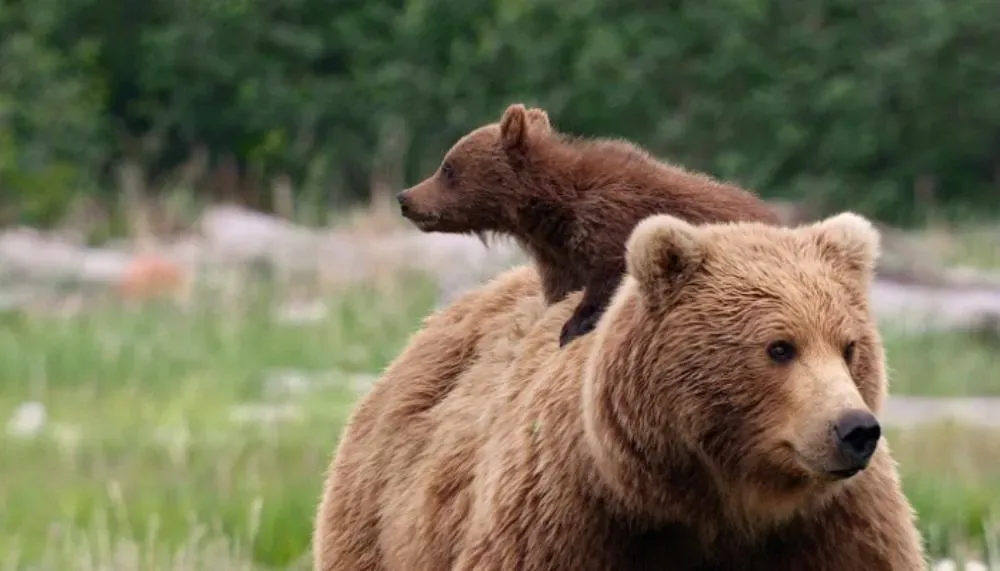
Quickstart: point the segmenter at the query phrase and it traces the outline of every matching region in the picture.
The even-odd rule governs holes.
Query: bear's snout
[[[402,216],[414,223],[422,230],[431,230],[431,224],[437,219],[431,214],[423,211],[414,205],[414,201],[411,188],[397,193],[396,198],[400,206],[400,211]]]
[[[404,190],[396,194],[396,199],[400,207],[401,214],[406,218],[410,218],[411,214],[411,210],[410,205],[408,198],[407,191]]]
[[[866,468],[876,448],[881,435],[881,428],[879,422],[873,414],[867,411],[854,409],[843,413],[832,426],[838,452],[843,462],[843,467],[833,472],[836,476],[849,477]]]

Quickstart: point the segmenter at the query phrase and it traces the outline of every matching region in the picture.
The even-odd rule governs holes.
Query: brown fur
[[[510,362],[518,343],[543,309],[536,273],[522,266],[496,278],[490,284],[466,294],[426,319],[423,325],[354,410],[331,463],[314,532],[315,568],[324,570],[437,569],[435,562],[449,559],[467,512],[467,497],[462,490],[471,471],[472,453],[482,440],[475,422],[482,408],[466,406],[486,383],[497,379],[498,364]],[[407,520],[404,514],[416,507],[393,500],[407,497],[406,490],[421,486],[428,474],[442,474],[441,486],[426,490],[438,499],[430,514],[422,520]],[[417,525],[423,538],[436,538],[440,551],[428,549],[417,555],[407,550],[407,543],[392,540],[404,525]],[[454,454],[439,454],[444,444],[451,443]],[[410,497],[410,502],[426,499]]]
[[[435,174],[398,195],[403,214],[424,231],[508,235],[514,237],[535,261],[541,275],[547,303],[562,301],[569,292],[584,289],[583,299],[560,333],[560,346],[593,330],[625,272],[624,243],[638,221],[654,213],[669,213],[693,223],[752,221],[780,224],[779,215],[755,195],[736,186],[656,160],[638,146],[621,139],[575,139],[554,131],[544,110],[515,104],[508,107],[500,121],[474,130],[458,141],[447,153]]]
[[[848,214],[796,229],[750,224],[693,226],[671,216],[654,216],[638,226],[627,242],[628,274],[594,333],[560,352],[556,335],[579,296],[545,309],[534,272],[518,267],[431,318],[355,411],[330,470],[317,521],[314,549],[317,571],[504,570],[549,571],[630,570],[725,571],[733,570],[914,571],[926,568],[923,547],[886,443],[881,440],[867,469],[846,480],[830,474],[844,464],[835,447],[830,425],[847,410],[880,411],[887,390],[883,349],[869,306],[868,293],[879,235],[863,218]],[[799,352],[787,362],[773,362],[767,348],[780,339],[792,343]]]

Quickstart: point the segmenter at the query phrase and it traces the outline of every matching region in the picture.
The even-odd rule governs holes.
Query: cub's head
[[[446,154],[440,166],[430,177],[397,195],[402,214],[421,230],[427,232],[470,233],[506,230],[511,223],[528,184],[521,167],[531,150],[553,132],[546,112],[539,108],[528,108],[519,103],[508,106],[499,122],[483,126],[462,137]]]
[[[805,495],[816,497],[863,473],[879,446],[881,431],[877,417],[886,391],[883,349],[868,306],[868,292],[879,247],[879,234],[867,220],[855,214],[845,213],[793,229],[746,222],[695,226],[669,215],[653,215],[637,225],[627,243],[628,279],[624,283],[594,341],[587,381],[596,436],[602,448],[617,448],[617,457],[638,457],[651,466],[676,465],[678,457],[695,463],[744,509],[796,510]]]

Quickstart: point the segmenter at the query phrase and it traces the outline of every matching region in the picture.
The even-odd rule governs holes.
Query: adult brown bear
[[[558,335],[578,296],[546,308],[535,273],[526,268],[514,269],[430,319],[354,413],[330,469],[317,520],[314,548],[316,570],[684,570],[918,571],[926,568],[923,546],[876,417],[886,395],[884,353],[869,305],[869,290],[880,237],[867,220],[848,212],[810,225],[787,229],[750,222],[696,226],[664,214],[640,222],[627,241],[627,274],[594,333],[560,351]]]

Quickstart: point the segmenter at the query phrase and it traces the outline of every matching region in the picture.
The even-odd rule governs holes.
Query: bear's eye
[[[843,357],[846,363],[851,364],[854,358],[855,354],[855,347],[856,345],[854,341],[850,341],[844,346],[843,351]]]
[[[450,163],[446,162],[442,164],[440,169],[443,176],[450,182],[454,177],[454,168]]]
[[[795,358],[797,352],[795,347],[792,343],[782,340],[780,341],[775,341],[768,345],[767,350],[768,355],[771,360],[777,363],[786,363]]]

